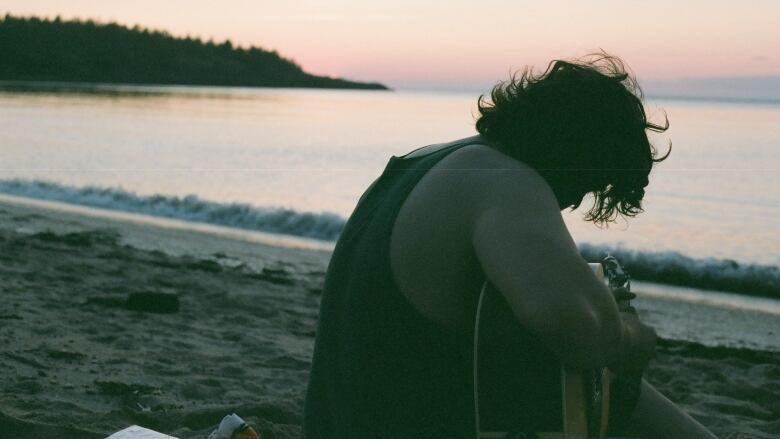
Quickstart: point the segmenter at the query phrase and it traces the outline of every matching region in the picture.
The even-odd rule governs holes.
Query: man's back
[[[305,431],[308,438],[413,436],[418,437],[473,437],[472,330],[476,298],[484,278],[468,243],[466,231],[458,231],[458,197],[444,196],[456,204],[429,201],[424,209],[418,211],[415,204],[449,185],[441,177],[448,175],[467,187],[469,175],[481,175],[483,170],[456,169],[470,162],[492,167],[495,152],[477,144],[480,139],[466,139],[445,146],[440,151],[391,160],[383,175],[361,201],[349,221],[333,255],[323,294],[319,329],[305,411]],[[420,275],[421,286],[407,293],[400,282],[415,281],[406,274]],[[426,273],[440,275],[441,286],[428,283]],[[428,288],[435,289],[441,295],[417,296],[413,295]],[[539,360],[539,353],[533,349],[524,353],[528,360]],[[445,241],[430,239],[438,233],[442,238],[449,234],[461,235]],[[554,411],[542,403],[550,419],[559,420]],[[558,400],[557,388],[551,387],[548,392],[554,402]],[[426,219],[424,223],[415,224],[417,213]],[[401,258],[401,264],[391,263],[391,255]],[[461,258],[472,259],[473,265],[462,263]],[[418,231],[430,231],[429,236],[419,236]],[[537,364],[539,370],[550,369],[544,364]],[[526,395],[537,395],[526,387]],[[526,370],[528,377],[539,374]]]
[[[465,417],[455,420],[448,419],[452,412],[467,413],[471,404],[468,336],[441,328],[419,314],[399,292],[392,276],[389,259],[389,239],[396,214],[408,194],[429,167],[452,151],[448,150],[412,160],[393,157],[382,175],[363,197],[347,223],[332,256],[323,291],[319,325],[304,415],[304,431],[307,438],[391,437],[438,436],[443,433],[453,437],[469,437],[474,429]]]
[[[474,225],[483,210],[492,208],[488,202],[496,184],[512,184],[518,192],[531,192],[533,197],[547,197],[548,212],[540,212],[535,205],[519,206],[517,221],[539,221],[551,223],[550,215],[559,216],[552,193],[543,184],[535,171],[491,147],[485,139],[476,136],[469,139],[474,143],[454,151],[435,165],[419,182],[403,204],[392,231],[390,253],[393,273],[401,291],[420,312],[443,326],[464,329],[474,325],[477,297],[485,275],[475,252]],[[521,264],[524,259],[533,258],[534,254],[523,255],[524,248],[519,248],[516,261],[505,261],[506,265]]]

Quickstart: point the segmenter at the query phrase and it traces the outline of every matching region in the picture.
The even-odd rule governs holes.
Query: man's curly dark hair
[[[587,193],[593,193],[594,203],[584,218],[600,225],[615,221],[619,216],[632,217],[643,211],[641,204],[652,166],[668,157],[671,149],[662,157],[657,157],[657,152],[648,140],[646,130],[662,132],[669,128],[668,117],[662,125],[648,122],[643,105],[641,90],[620,59],[602,52],[573,61],[554,60],[542,74],[536,74],[529,68],[494,86],[489,100],[480,95],[478,106],[480,116],[476,123],[477,130],[506,154],[532,167],[544,177],[557,197],[560,207],[577,209]]]

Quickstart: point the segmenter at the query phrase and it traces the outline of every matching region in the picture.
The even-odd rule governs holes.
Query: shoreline
[[[58,201],[24,197],[0,193],[0,206],[9,205],[35,212],[42,215],[53,213],[58,216],[63,215],[72,221],[85,220],[94,227],[118,227],[129,235],[124,238],[136,238],[132,243],[144,245],[145,240],[139,239],[138,235],[155,228],[173,230],[183,233],[189,232],[218,237],[241,242],[253,243],[273,247],[317,251],[331,253],[335,243],[297,236],[262,232],[207,223],[190,221],[119,210],[108,209]],[[147,247],[153,242],[146,242]]]
[[[15,188],[12,180],[9,188],[6,181],[0,181],[0,201],[72,212],[90,216],[110,218],[159,226],[193,230],[278,246],[332,251],[341,228],[347,220],[335,213],[301,211],[288,208],[255,206],[251,204],[218,202],[201,199],[194,195],[184,196],[142,196],[117,188],[86,187],[76,188],[38,181],[17,183],[22,189]],[[695,258],[673,251],[632,250],[619,245],[583,243],[579,244],[580,252],[588,261],[596,261],[609,254],[617,257],[637,282],[654,284],[676,290],[675,295],[704,301],[698,293],[704,293],[710,296],[706,301],[770,309],[774,312],[780,312],[780,267],[765,263],[737,261],[729,259]]]
[[[0,342],[6,346],[0,354],[0,365],[8,374],[0,388],[0,430],[30,437],[100,438],[134,423],[182,438],[204,438],[225,414],[235,412],[258,427],[264,437],[299,438],[303,402],[316,326],[320,293],[330,252],[322,250],[279,247],[206,232],[112,218],[87,217],[82,213],[0,201],[0,291],[5,300],[0,313]],[[780,434],[780,384],[780,352],[708,346],[687,342],[662,340],[645,378],[719,436],[741,432],[761,439]],[[153,312],[129,308],[127,298],[142,292],[177,296],[177,311]]]

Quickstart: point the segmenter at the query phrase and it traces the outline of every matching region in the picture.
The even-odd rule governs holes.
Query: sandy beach
[[[6,199],[0,200],[0,322],[0,437],[100,438],[134,423],[182,438],[205,438],[224,415],[234,412],[257,426],[264,439],[300,437],[302,407],[316,326],[320,291],[330,253],[324,249],[279,247],[235,236],[141,221],[94,216]],[[780,352],[704,346],[688,342],[664,340],[646,376],[651,383],[721,437],[780,438]],[[156,309],[143,299],[156,295],[168,301],[166,307]]]

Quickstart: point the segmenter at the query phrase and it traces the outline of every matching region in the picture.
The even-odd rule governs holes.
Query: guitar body
[[[610,375],[608,369],[592,370],[574,370],[561,364],[561,371],[563,418],[563,431],[565,439],[604,438],[608,430]]]
[[[563,431],[565,439],[603,438],[607,434],[609,413],[609,393],[611,377],[607,368],[595,370],[578,370],[561,364],[562,399],[563,413]],[[603,267],[601,263],[591,263],[589,265],[597,277],[606,283]]]
[[[566,366],[534,336],[517,322],[503,296],[487,282],[481,294],[475,331],[475,363],[474,378],[478,436],[484,439],[522,437],[521,432],[531,437],[559,439],[605,438],[609,427],[610,411],[610,395],[615,377],[606,368],[594,370],[578,370]],[[602,263],[590,264],[595,274],[612,288],[630,289],[629,278],[614,258],[608,258]],[[621,380],[618,390],[637,387],[641,376]],[[626,298],[619,306],[623,309],[631,308]]]
[[[506,433],[563,432],[561,397],[562,388],[560,364],[557,356],[543,345],[534,335],[520,325],[501,293],[489,284],[485,288],[480,307],[480,321],[476,341],[477,366],[475,377],[480,429],[483,438],[498,438],[511,437]]]

